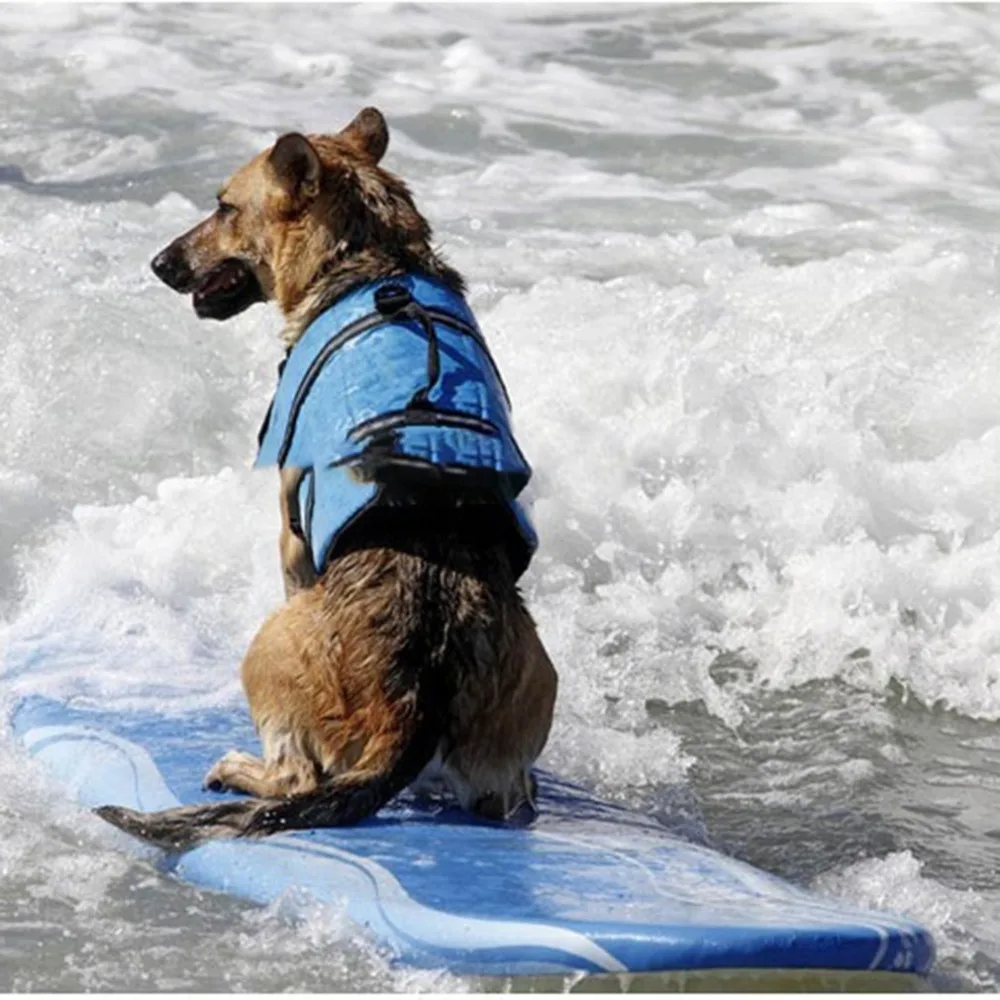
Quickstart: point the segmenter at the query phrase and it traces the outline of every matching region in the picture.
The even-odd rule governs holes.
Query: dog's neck
[[[368,247],[352,253],[344,240],[333,249],[321,266],[296,305],[285,314],[285,322],[281,332],[281,340],[287,350],[291,349],[315,319],[357,285],[411,273],[421,273],[440,281],[457,293],[463,295],[465,288],[464,281],[459,273],[451,267],[428,245],[413,252],[410,248],[392,255]]]

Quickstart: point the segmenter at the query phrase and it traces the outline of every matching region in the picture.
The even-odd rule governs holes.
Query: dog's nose
[[[193,283],[193,274],[183,254],[178,251],[175,245],[171,244],[153,258],[150,266],[156,276],[171,288],[179,292],[189,291]]]

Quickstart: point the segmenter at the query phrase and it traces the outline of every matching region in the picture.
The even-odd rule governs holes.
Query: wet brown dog
[[[373,813],[424,772],[442,775],[465,809],[499,820],[535,807],[531,767],[547,740],[556,693],[557,677],[519,593],[494,508],[483,502],[455,505],[429,495],[426,502],[375,510],[358,522],[318,578],[297,524],[298,472],[282,470],[280,549],[288,601],[263,624],[241,664],[243,684],[263,748],[263,760],[234,750],[215,763],[205,785],[248,793],[252,798],[145,814],[110,806],[97,812],[130,833],[169,848],[185,849],[212,837],[263,836],[280,830],[353,823]],[[405,273],[427,275],[461,293],[463,279],[430,247],[431,230],[403,182],[379,166],[389,140],[383,115],[369,107],[335,136],[286,135],[239,170],[220,190],[216,212],[168,246],[152,263],[157,276],[178,292],[191,294],[199,317],[224,320],[260,301],[275,300],[286,319],[282,338],[290,348],[317,315],[358,284]]]

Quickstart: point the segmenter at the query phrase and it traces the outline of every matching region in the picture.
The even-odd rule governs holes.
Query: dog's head
[[[200,317],[226,320],[259,301],[275,300],[287,317],[293,313],[321,275],[335,269],[339,261],[363,259],[376,271],[378,261],[429,250],[430,229],[414,207],[404,183],[378,166],[388,144],[388,128],[380,111],[367,107],[340,133],[320,137],[289,133],[237,171],[219,190],[217,211],[158,253],[151,265],[155,274],[176,292],[192,294],[194,309]]]

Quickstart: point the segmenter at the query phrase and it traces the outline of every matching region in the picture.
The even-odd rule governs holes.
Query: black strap
[[[329,358],[345,343],[356,336],[387,323],[387,319],[379,313],[372,313],[360,318],[342,329],[326,343],[311,363],[293,398],[282,444],[277,457],[277,465],[283,468],[292,444],[298,415],[309,392]]]
[[[347,435],[350,440],[356,442],[405,427],[418,426],[429,426],[452,427],[472,431],[493,437],[499,437],[501,431],[491,422],[463,412],[421,408],[409,406],[402,410],[382,414],[364,421],[352,428]]]
[[[266,412],[257,434],[258,451],[260,450],[269,427],[274,407],[274,396],[271,401]],[[286,351],[285,357],[279,363],[277,369],[277,379],[279,383],[287,362],[289,351]]]
[[[431,307],[426,307],[425,312],[434,322],[446,325],[472,338],[482,350],[492,369],[503,394],[508,410],[513,409],[508,391],[498,367],[481,333],[477,328],[451,313]]]
[[[382,286],[375,292],[374,301],[377,310],[388,319],[393,321],[403,317],[417,321],[423,327],[428,339],[427,370],[428,370],[427,383],[415,392],[407,406],[425,408],[429,407],[428,396],[440,376],[440,351],[435,326],[427,311],[413,299],[411,293],[403,286],[395,283]]]

